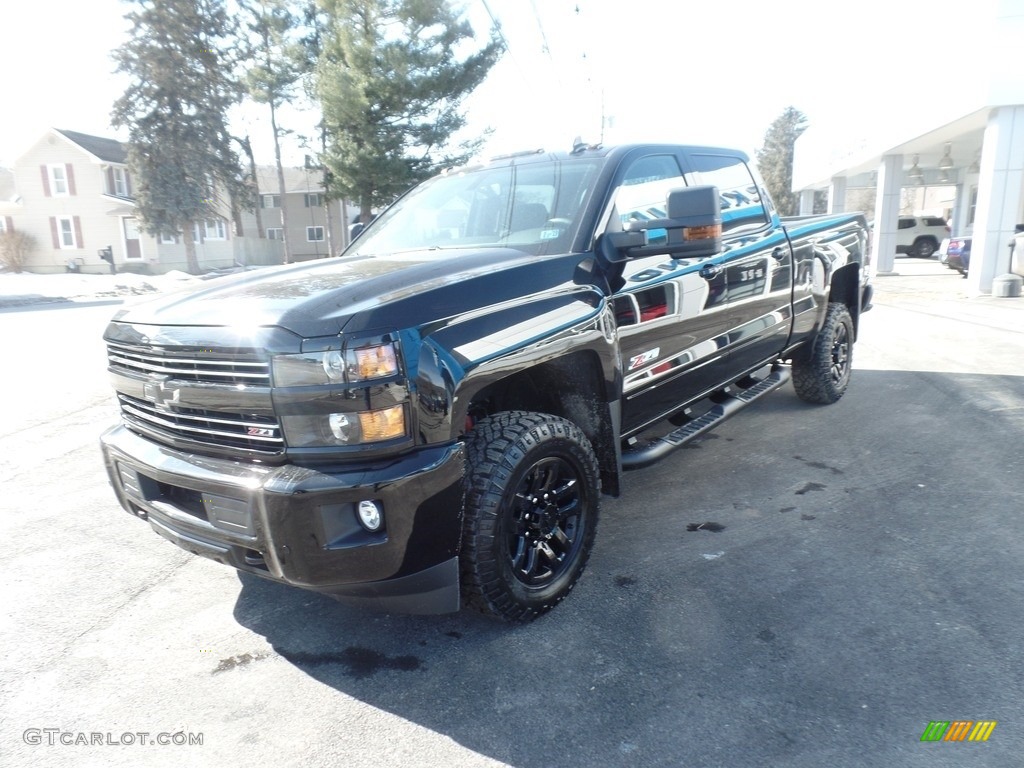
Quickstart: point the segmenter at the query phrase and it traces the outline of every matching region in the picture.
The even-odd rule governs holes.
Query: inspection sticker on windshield
[[[561,232],[559,229],[546,229],[541,231],[539,236],[541,240],[547,240],[556,239],[560,236]]]
[[[655,348],[638,355],[630,358],[630,361],[628,370],[631,371],[635,370],[645,364],[658,358],[660,354],[660,348]]]

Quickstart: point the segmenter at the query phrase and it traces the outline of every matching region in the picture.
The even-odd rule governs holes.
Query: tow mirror
[[[600,256],[612,263],[646,256],[664,254],[683,257],[704,258],[719,252],[722,246],[722,226],[719,191],[716,186],[705,185],[670,190],[666,202],[667,217],[624,222],[622,232],[607,232],[599,240],[597,245]]]

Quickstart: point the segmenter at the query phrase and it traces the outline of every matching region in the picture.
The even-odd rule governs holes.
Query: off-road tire
[[[852,319],[845,304],[832,302],[828,305],[825,320],[807,355],[793,359],[793,382],[795,391],[800,398],[808,402],[818,404],[833,404],[842,397],[848,387],[852,371],[852,355],[854,340],[854,331]]]
[[[572,590],[584,570],[594,540],[598,518],[600,483],[597,459],[587,438],[575,424],[554,415],[510,410],[481,419],[466,437],[467,468],[465,513],[460,561],[463,598],[467,606],[510,621],[529,622],[550,610]]]

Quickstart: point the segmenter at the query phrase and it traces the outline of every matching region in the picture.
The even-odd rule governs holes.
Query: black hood
[[[453,301],[453,288],[463,283],[466,289],[484,279],[489,285],[500,278],[495,274],[508,272],[515,285],[506,284],[491,300],[530,293],[527,284],[549,270],[537,266],[538,257],[512,249],[421,251],[380,256],[336,258],[253,271],[214,279],[195,289],[187,289],[127,308],[114,319],[119,322],[163,326],[280,327],[306,338],[339,333],[356,314],[396,327],[406,327],[467,310],[462,301]],[[480,304],[481,294],[474,289],[476,306]]]

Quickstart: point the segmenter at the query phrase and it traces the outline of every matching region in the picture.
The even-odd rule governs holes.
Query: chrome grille
[[[270,386],[269,362],[253,350],[199,350],[177,351],[148,347],[139,347],[119,343],[107,342],[108,363],[112,369],[148,376],[153,374],[164,375],[186,381],[254,386]]]
[[[204,445],[219,446],[263,453],[277,453],[283,450],[284,442],[280,426],[274,418],[247,414],[229,413],[182,407],[160,408],[145,400],[118,393],[118,397],[123,417],[128,424],[159,439],[170,440],[183,440]]]

